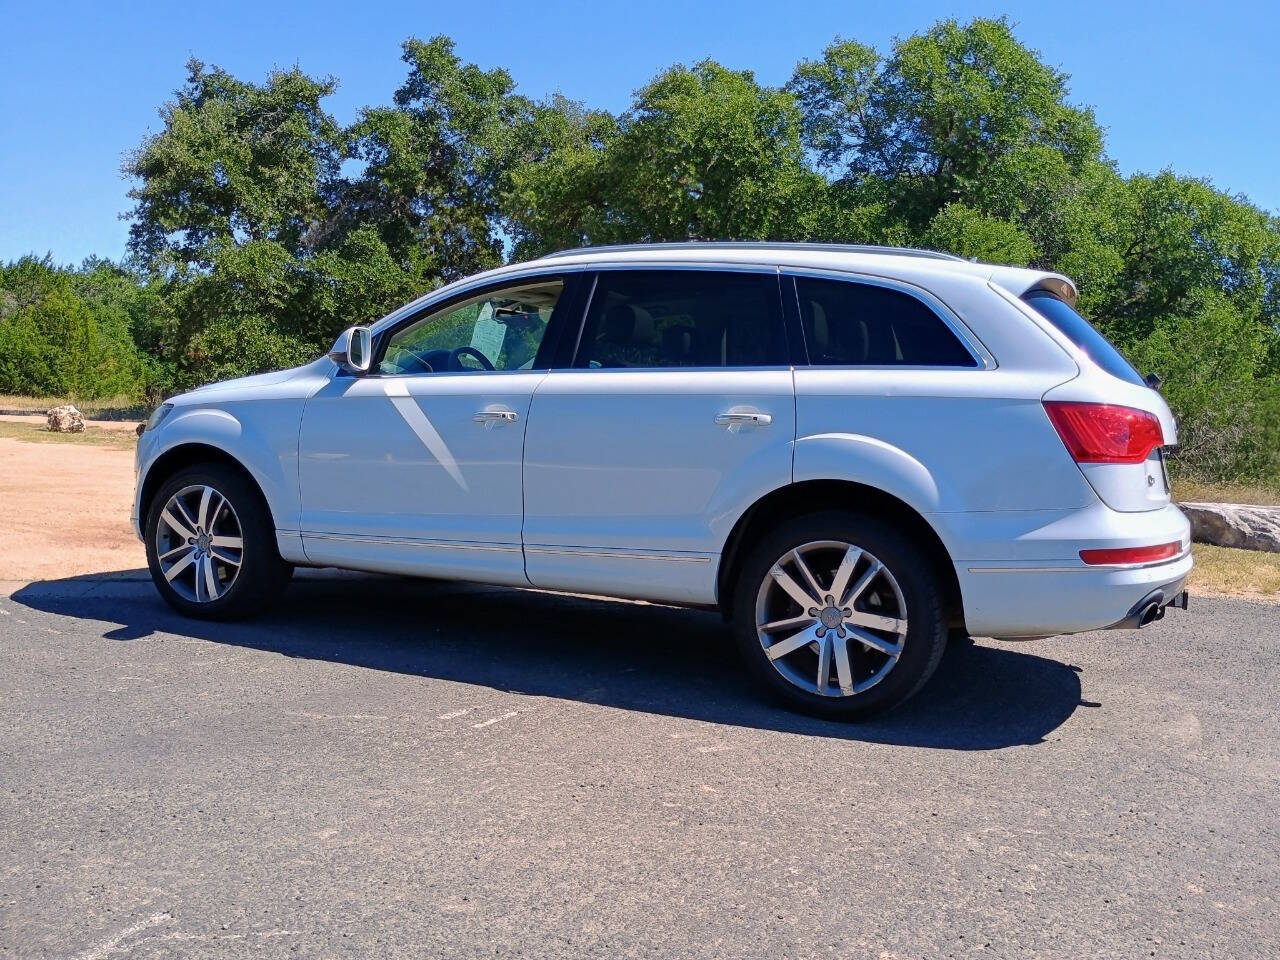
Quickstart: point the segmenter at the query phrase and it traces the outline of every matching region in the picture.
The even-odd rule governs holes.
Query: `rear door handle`
[[[519,417],[515,411],[503,408],[497,409],[488,409],[477,412],[473,418],[475,422],[488,426],[493,424],[514,423],[518,421]]]
[[[729,427],[744,425],[766,426],[771,424],[773,418],[770,414],[758,412],[726,412],[716,416],[715,421],[717,425]]]

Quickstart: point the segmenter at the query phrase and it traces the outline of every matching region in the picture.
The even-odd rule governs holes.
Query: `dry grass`
[[[1199,502],[1232,503],[1266,505],[1280,505],[1280,482],[1272,483],[1247,484],[1209,483],[1179,479],[1175,479],[1172,484],[1174,499],[1180,502]]]
[[[47,430],[42,424],[0,421],[0,437],[40,443],[59,443],[104,446],[117,449],[135,449],[137,438],[133,431],[122,429],[105,429],[88,425],[82,433],[58,433]]]
[[[16,395],[0,394],[0,414],[44,414],[49,408],[67,403],[74,404],[86,419],[109,420],[135,420],[146,419],[150,412],[150,407],[129,397],[120,397],[95,400],[83,400],[49,397],[35,397]]]
[[[1193,552],[1196,564],[1191,577],[1190,588],[1195,592],[1250,596],[1259,596],[1280,603],[1280,554],[1221,547],[1194,543]]]

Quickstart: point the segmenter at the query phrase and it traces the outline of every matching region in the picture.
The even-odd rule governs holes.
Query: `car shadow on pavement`
[[[966,640],[951,643],[935,676],[911,701],[888,715],[856,724],[836,723],[798,715],[774,704],[756,688],[737,659],[729,630],[717,613],[510,588],[308,571],[298,576],[278,603],[255,619],[227,624],[184,619],[162,603],[143,571],[30,583],[11,595],[12,600],[34,610],[93,622],[105,640],[128,642],[161,633],[303,658],[705,721],[807,735],[941,749],[982,750],[1040,743],[1082,704],[1078,668],[1003,645],[991,646]]]

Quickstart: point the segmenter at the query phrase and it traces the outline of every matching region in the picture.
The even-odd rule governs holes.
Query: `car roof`
[[[1034,289],[1048,290],[1074,306],[1077,297],[1074,282],[1060,274],[1028,268],[978,262],[942,252],[909,248],[814,243],[693,241],[585,247],[558,251],[533,260],[510,264],[445,285],[384,317],[376,326],[383,326],[429,303],[476,285],[558,268],[580,270],[596,266],[723,265],[746,265],[844,272],[906,281],[928,289],[949,277],[966,277],[993,282],[1019,297]]]
[[[685,242],[586,247],[555,252],[532,262],[592,265],[618,262],[651,263],[691,261],[775,265],[783,267],[839,270],[920,281],[929,275],[968,275],[995,282],[1019,296],[1033,289],[1048,289],[1074,305],[1077,289],[1069,278],[1053,272],[967,260],[954,254],[924,249],[866,245],[784,242],[689,241]]]

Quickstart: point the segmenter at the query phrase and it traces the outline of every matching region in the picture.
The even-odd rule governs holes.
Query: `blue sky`
[[[712,57],[734,68],[751,68],[762,83],[783,84],[799,59],[816,56],[837,34],[887,49],[892,38],[918,32],[944,16],[1009,15],[1021,39],[1070,76],[1073,102],[1093,105],[1107,132],[1108,151],[1124,173],[1165,169],[1203,177],[1274,212],[1280,211],[1280,6],[1273,0],[1045,3],[931,2],[711,2],[655,0],[622,3],[527,0],[520,2],[316,2],[296,4],[227,0],[217,3],[7,3],[0,40],[0,261],[33,251],[72,264],[91,254],[119,258],[127,237],[128,184],[119,173],[122,157],[158,126],[157,108],[184,79],[183,63],[192,55],[258,81],[274,66],[298,65],[311,74],[336,76],[341,83],[328,108],[345,123],[364,105],[387,103],[404,75],[398,45],[409,35],[449,34],[463,59],[509,69],[524,94],[538,98],[554,91],[617,111],[626,107],[632,92],[665,66]]]

